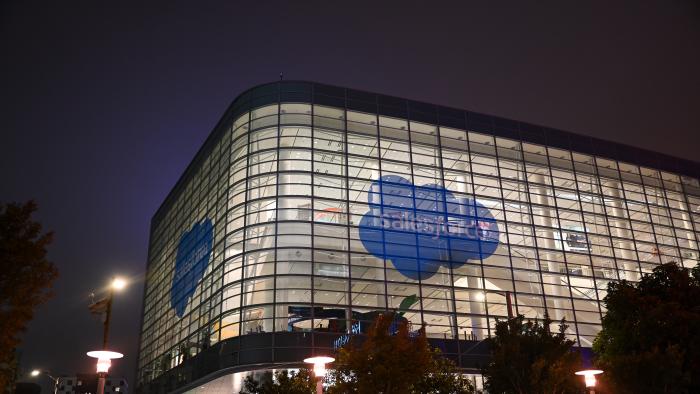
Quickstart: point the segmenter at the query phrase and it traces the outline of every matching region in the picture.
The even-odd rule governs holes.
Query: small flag
[[[88,308],[89,308],[90,312],[94,314],[99,314],[106,313],[109,300],[106,298],[99,300],[90,304]]]

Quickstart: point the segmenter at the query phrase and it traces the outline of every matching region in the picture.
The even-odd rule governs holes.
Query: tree
[[[551,320],[547,315],[542,322],[524,320],[524,316],[520,315],[511,319],[497,322],[495,336],[486,340],[491,348],[492,362],[484,369],[485,387],[489,393],[562,393],[579,392],[581,385],[574,374],[580,367],[581,363],[580,354],[573,349],[574,341],[566,339],[565,332],[567,326],[563,319],[559,325],[559,330],[556,334],[550,331]]]
[[[272,373],[268,371],[263,374],[260,380],[256,380],[252,375],[247,376],[244,382],[244,389],[239,394],[314,394],[316,385],[314,378],[308,369],[302,368],[296,373],[289,373],[285,370],[276,372],[273,379]]]
[[[604,378],[617,393],[683,393],[700,392],[700,265],[691,270],[680,267],[674,263],[667,263],[657,267],[637,283],[628,281],[610,282],[604,302],[607,311],[602,320],[602,329],[594,341],[593,348],[598,366],[605,371]]]
[[[425,393],[442,394],[451,393],[458,394],[475,392],[471,382],[458,373],[454,363],[442,357],[438,350],[431,349],[423,329],[416,336],[409,332],[407,321],[396,314],[391,313],[378,316],[368,331],[366,338],[360,344],[357,336],[347,345],[340,349],[329,378],[331,385],[328,390],[328,394],[343,393]]]
[[[476,393],[476,390],[472,382],[458,370],[454,362],[444,357],[441,353],[439,349],[433,349],[432,359],[427,372],[422,375],[421,379],[412,387],[412,392],[424,394],[467,394]]]
[[[16,347],[21,343],[20,334],[25,331],[28,323],[32,318],[35,308],[49,299],[51,286],[58,274],[56,267],[46,257],[47,252],[46,248],[52,240],[52,232],[42,234],[42,228],[40,224],[32,220],[32,215],[37,209],[36,202],[30,201],[24,204],[11,203],[7,204],[0,204],[0,392],[11,391],[13,383]]]

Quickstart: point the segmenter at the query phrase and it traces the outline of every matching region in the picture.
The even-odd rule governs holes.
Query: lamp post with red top
[[[87,355],[97,359],[96,369],[98,376],[98,381],[97,394],[104,394],[105,380],[109,369],[111,365],[111,360],[124,357],[122,353],[111,351],[107,349],[108,344],[109,328],[114,292],[119,291],[125,288],[128,283],[123,279],[118,277],[113,279],[109,286],[107,297],[91,304],[89,308],[92,313],[99,314],[104,313],[103,332],[103,344],[102,349],[88,352]]]
[[[316,357],[305,358],[303,362],[313,364],[313,368],[314,374],[317,380],[316,383],[316,394],[323,394],[323,380],[325,376],[326,371],[325,365],[332,362],[336,360],[332,357],[324,356],[314,356]]]

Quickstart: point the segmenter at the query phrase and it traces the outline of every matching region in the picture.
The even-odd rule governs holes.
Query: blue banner
[[[171,291],[171,305],[175,310],[178,317],[183,317],[188,301],[193,295],[208,266],[210,260],[213,244],[213,226],[210,220],[206,218],[200,222],[193,225],[192,229],[182,234],[178,245]]]
[[[499,231],[497,223],[490,211],[476,200],[468,198],[458,198],[450,191],[438,185],[416,186],[403,177],[395,175],[386,175],[373,182],[368,193],[368,201],[370,209],[362,218],[359,225],[359,236],[367,251],[377,257],[391,261],[395,268],[405,276],[412,279],[426,279],[434,275],[441,265],[458,267],[470,260],[485,259],[494,253],[499,243]]]

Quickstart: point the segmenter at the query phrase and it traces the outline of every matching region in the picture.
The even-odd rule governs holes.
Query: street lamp
[[[584,376],[584,380],[586,388],[589,389],[591,394],[595,393],[596,378],[595,375],[602,374],[603,372],[602,370],[590,369],[586,369],[588,370],[583,370],[575,372],[575,374],[580,376]]]
[[[92,303],[89,308],[92,313],[99,314],[105,313],[104,321],[103,336],[103,349],[107,349],[109,330],[109,326],[111,318],[111,313],[114,291],[121,291],[127,286],[127,282],[124,278],[115,277],[110,284],[107,297],[98,301]]]
[[[115,278],[114,278],[112,282],[111,287],[116,290],[121,290],[126,287],[127,283],[124,279],[117,277]]]
[[[95,351],[86,352],[88,356],[97,359],[96,370],[98,374],[98,383],[97,394],[104,394],[105,379],[108,371],[111,365],[111,359],[115,359],[122,358],[123,354],[117,352],[105,350],[99,350]]]
[[[317,356],[304,359],[305,363],[313,364],[313,368],[314,374],[317,378],[316,389],[316,394],[323,394],[323,380],[326,374],[326,370],[325,365],[336,360],[332,357],[324,356]]]
[[[60,379],[53,376],[47,371],[40,370],[36,369],[35,369],[30,372],[30,376],[32,377],[36,377],[42,374],[43,374],[50,378],[52,381],[54,385],[54,394],[58,393],[57,392],[57,387]]]
[[[124,279],[117,277],[113,278],[113,279],[109,289],[109,293],[105,319],[104,326],[103,349],[107,349],[107,345],[109,329],[109,326],[111,315],[112,304],[114,291],[120,291],[126,287],[126,282]]]

